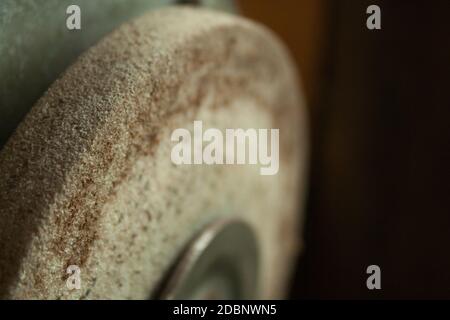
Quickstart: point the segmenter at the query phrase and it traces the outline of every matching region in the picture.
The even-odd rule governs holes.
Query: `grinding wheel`
[[[306,151],[306,119],[293,64],[284,47],[274,35],[264,27],[235,16],[201,9],[169,8],[151,12],[120,27],[82,55],[48,90],[27,115],[0,153],[0,244],[0,292],[3,297],[18,299],[141,299],[156,297],[166,278],[190,242],[206,228],[220,221],[238,221],[250,229],[257,247],[256,298],[280,298],[284,294],[290,269],[300,247],[298,231],[302,216],[300,212],[304,190]],[[278,174],[270,176],[259,175],[259,167],[252,165],[174,165],[170,157],[172,145],[171,134],[177,127],[192,130],[193,120],[202,120],[206,126],[217,128],[280,128],[280,168]],[[80,267],[81,289],[67,289],[67,268],[73,265]],[[245,246],[247,238],[238,236],[233,244]],[[229,231],[228,239],[239,233]]]
[[[232,0],[199,0],[195,1],[175,0],[36,0],[0,0],[0,149],[30,108],[50,85],[81,53],[94,44],[102,37],[124,22],[144,12],[179,3],[193,2],[197,5],[231,12],[235,11]],[[78,5],[81,13],[81,30],[68,30],[66,26],[67,8],[72,5]]]

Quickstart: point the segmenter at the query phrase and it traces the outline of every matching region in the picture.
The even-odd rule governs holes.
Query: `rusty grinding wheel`
[[[55,82],[34,106],[0,152],[0,271],[0,292],[5,298],[62,299],[121,299],[221,297],[232,298],[280,298],[284,294],[290,269],[300,247],[299,229],[306,156],[306,119],[293,64],[279,40],[264,27],[232,15],[196,8],[166,8],[154,11],[121,26],[88,50]],[[217,128],[280,128],[280,166],[277,175],[261,176],[257,165],[174,165],[171,160],[171,134],[177,127],[192,130],[194,120],[202,120],[205,126]],[[72,265],[80,268],[81,289],[69,289],[67,268]]]

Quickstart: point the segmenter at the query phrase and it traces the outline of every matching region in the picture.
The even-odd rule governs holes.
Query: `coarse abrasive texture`
[[[128,20],[135,17],[148,10],[152,10],[180,2],[175,0],[28,0],[0,0],[0,149],[26,114],[55,79],[83,52],[116,27]],[[72,5],[80,6],[81,30],[69,30],[66,25],[66,20],[73,15],[66,14],[67,8]],[[234,10],[231,0],[203,0],[199,5],[230,12]]]
[[[300,246],[298,230],[306,166],[306,118],[291,59],[278,39],[264,27],[235,16],[201,9],[168,8],[149,13],[120,27],[82,55],[49,89],[28,114],[0,153],[0,295],[5,298],[26,299],[95,299],[99,298],[138,299],[148,298],[183,247],[205,224],[221,217],[237,217],[248,222],[256,232],[260,246],[260,298],[282,297],[291,264]],[[192,120],[202,120],[206,126],[221,128],[280,128],[280,170],[276,176],[260,176],[258,165],[175,166],[170,159],[172,129],[183,127],[192,129]],[[80,266],[82,283],[80,290],[69,290],[66,286],[68,265]]]

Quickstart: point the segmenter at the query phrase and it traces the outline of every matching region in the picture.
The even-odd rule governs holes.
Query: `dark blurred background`
[[[290,48],[297,62],[308,102],[311,124],[312,151],[306,224],[303,231],[306,247],[298,263],[291,294],[293,298],[450,298],[450,126],[450,0],[387,0],[383,1],[347,0],[241,0],[239,4],[242,14],[266,24],[281,36]],[[373,263],[381,267],[381,290],[368,290],[366,286],[366,268]],[[366,8],[374,3],[381,8],[381,30],[367,30],[366,25]]]

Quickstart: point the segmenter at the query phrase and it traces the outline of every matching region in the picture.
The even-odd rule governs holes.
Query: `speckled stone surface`
[[[177,0],[35,0],[0,0],[0,149],[26,113],[54,80],[84,51],[117,26],[131,18],[142,14],[146,11],[174,4]],[[66,29],[67,7],[73,4],[79,5],[81,12],[81,30],[70,30]],[[199,5],[224,10],[232,10],[232,2],[228,0],[199,1]]]
[[[248,222],[255,230],[261,247],[260,298],[277,298],[283,295],[291,264],[301,245],[297,232],[302,215],[298,215],[304,189],[307,152],[307,121],[292,62],[284,47],[272,33],[263,27],[238,17],[202,9],[167,8],[155,11],[122,26],[86,52],[54,83],[28,114],[0,153],[0,271],[0,293],[3,298],[86,299],[108,298],[129,299],[145,299],[151,294],[183,246],[202,226],[219,217],[235,216]],[[171,130],[181,127],[191,128],[194,119],[201,120],[211,128],[280,128],[280,170],[276,176],[260,176],[258,166],[174,166],[170,160]],[[66,288],[66,267],[73,264],[81,268],[82,287],[79,291]]]

